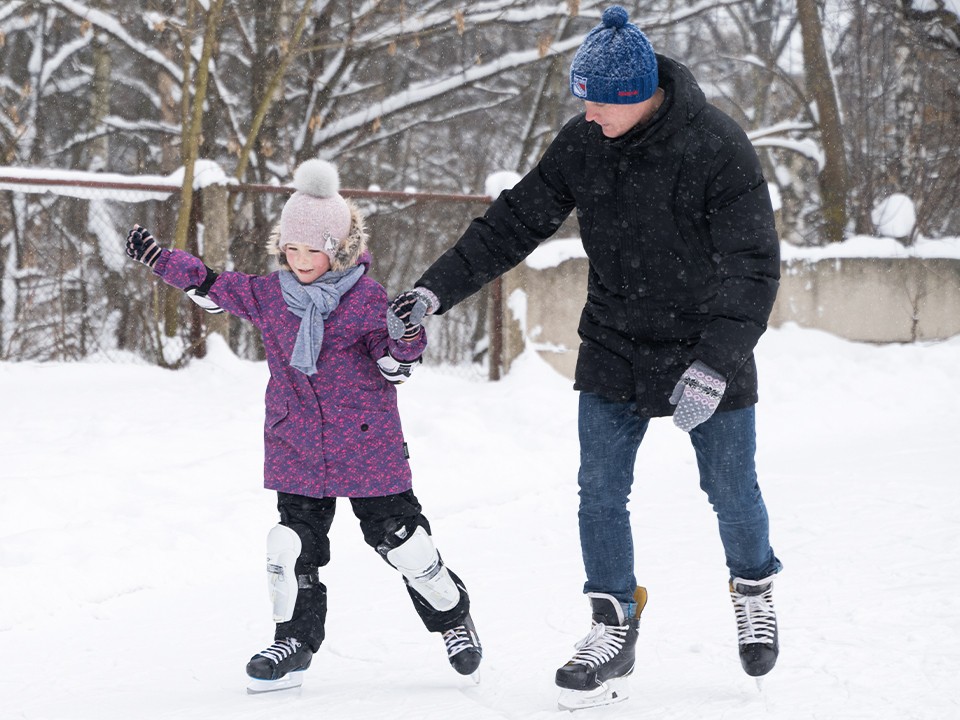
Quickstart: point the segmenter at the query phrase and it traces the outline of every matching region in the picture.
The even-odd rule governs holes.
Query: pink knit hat
[[[292,185],[295,191],[286,202],[281,212],[279,246],[280,252],[288,244],[301,244],[324,252],[333,259],[340,247],[350,234],[352,217],[351,210],[346,200],[338,194],[340,189],[338,173],[334,165],[322,159],[312,159],[304,162],[296,170]]]

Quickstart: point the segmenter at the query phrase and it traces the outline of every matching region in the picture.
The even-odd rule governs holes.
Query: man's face
[[[609,104],[584,101],[586,116],[587,121],[596,123],[600,126],[605,137],[610,138],[616,138],[622,136],[646,117],[654,102],[652,98],[639,103],[625,104]]]

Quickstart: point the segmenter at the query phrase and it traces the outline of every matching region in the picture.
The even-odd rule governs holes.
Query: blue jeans
[[[580,496],[579,523],[582,554],[587,578],[584,591],[610,594],[625,603],[631,602],[636,586],[632,532],[627,504],[633,481],[637,452],[649,424],[649,419],[638,416],[633,403],[609,401],[594,393],[581,393],[579,405],[579,429],[581,464],[579,475]],[[754,407],[717,413],[689,433],[695,450],[700,474],[700,483],[715,511],[730,576],[757,580],[778,572],[781,566],[770,545],[768,517],[757,481],[754,458],[756,445]]]

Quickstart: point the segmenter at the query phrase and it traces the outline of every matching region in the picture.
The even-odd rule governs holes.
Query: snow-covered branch
[[[177,83],[182,83],[182,70],[178,65],[167,58],[159,51],[130,34],[116,19],[104,12],[92,8],[76,0],[38,0],[41,4],[60,8],[77,17],[86,20],[96,27],[118,40],[136,54],[164,69]]]
[[[321,144],[341,134],[355,130],[376,119],[404,110],[408,110],[451,92],[468,84],[491,77],[505,71],[540,61],[545,57],[539,49],[507,53],[488,63],[472,67],[441,79],[414,83],[403,90],[386,99],[325,126],[314,133],[313,140],[316,144]],[[577,36],[550,45],[550,54],[564,53],[579,46],[583,37]]]

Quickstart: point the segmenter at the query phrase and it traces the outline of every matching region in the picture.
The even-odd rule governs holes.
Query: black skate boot
[[[274,642],[271,646],[252,657],[246,667],[247,674],[251,679],[247,687],[249,693],[267,692],[301,686],[302,682],[302,673],[310,666],[313,654],[312,650],[293,637]]]
[[[589,593],[592,610],[592,628],[586,637],[577,644],[577,651],[571,659],[556,672],[556,684],[564,689],[558,702],[560,709],[572,710],[623,701],[628,697],[625,679],[632,673],[635,662],[635,646],[637,641],[640,616],[647,599],[646,589],[638,587],[635,593],[636,610],[631,617],[625,617],[620,602],[610,595],[599,593]]]
[[[748,675],[758,677],[765,675],[772,670],[777,660],[779,651],[777,622],[772,596],[773,576],[758,580],[748,580],[735,577],[730,583],[730,592],[736,615],[740,659],[743,668]]]
[[[478,669],[482,658],[482,648],[471,617],[467,613],[462,624],[443,632],[442,636],[446,646],[449,661],[452,667],[461,675],[474,675]]]

